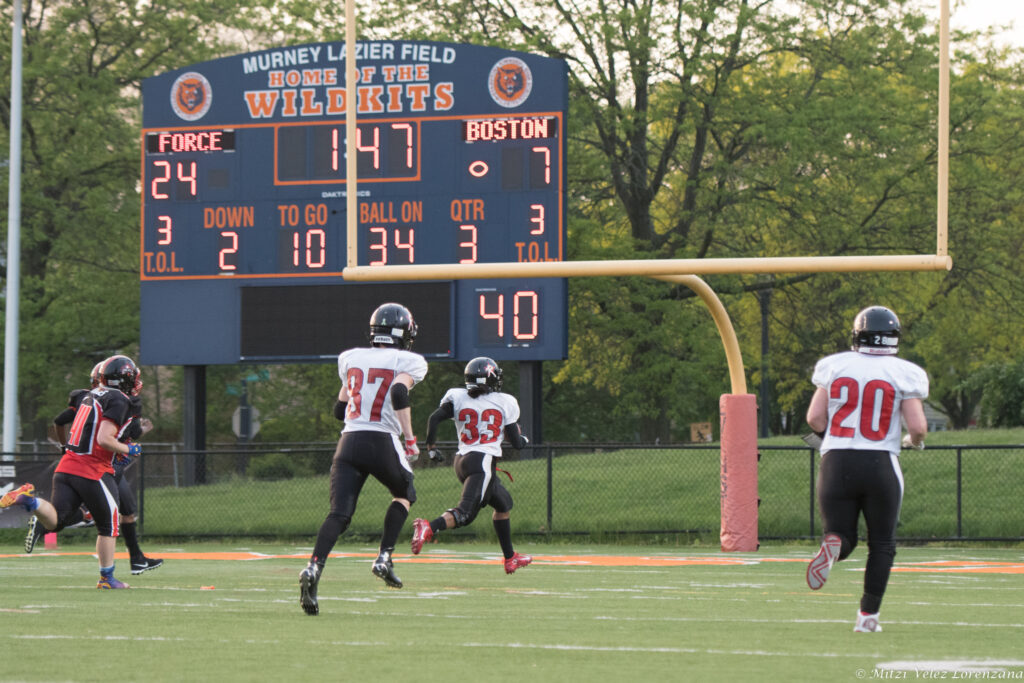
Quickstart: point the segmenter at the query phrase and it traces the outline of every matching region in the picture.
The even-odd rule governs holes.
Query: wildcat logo
[[[171,105],[175,113],[182,119],[188,121],[195,121],[203,117],[208,111],[212,103],[212,89],[208,80],[201,74],[197,72],[187,72],[177,78],[171,88]]]
[[[526,63],[516,57],[508,57],[499,61],[491,68],[488,86],[490,95],[494,101],[502,107],[511,108],[521,105],[529,96],[532,89],[532,73]]]

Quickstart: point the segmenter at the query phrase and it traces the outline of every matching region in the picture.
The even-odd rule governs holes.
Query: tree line
[[[934,250],[936,208],[938,20],[907,0],[810,0],[780,1],[712,0],[565,3],[560,0],[409,0],[358,5],[360,40],[430,40],[494,45],[565,59],[569,73],[568,258],[593,260],[928,253]],[[109,354],[139,352],[138,244],[140,89],[143,78],[207,59],[271,47],[344,39],[344,3],[298,0],[280,2],[62,0],[25,3],[20,408],[23,439],[41,438],[71,389],[82,386],[93,364]],[[955,426],[1024,424],[1024,374],[1021,249],[1024,75],[1021,54],[980,33],[956,33],[952,42],[949,249],[955,267],[948,273],[716,275],[705,278],[722,299],[738,332],[750,391],[766,385],[772,433],[799,432],[811,392],[810,373],[816,358],[848,346],[851,317],[865,305],[882,304],[898,311],[905,331],[901,354],[929,370],[932,402]],[[569,359],[543,363],[544,439],[556,441],[686,441],[691,422],[717,422],[718,397],[730,390],[724,353],[708,311],[687,287],[646,278],[577,278],[569,281]],[[333,439],[338,427],[330,413],[338,382],[334,364],[273,366],[267,381],[250,385],[251,399],[262,414],[261,440]],[[159,426],[152,439],[181,438],[181,368],[145,367],[145,408]],[[208,369],[209,438],[229,439],[237,383],[252,367],[218,366]],[[414,415],[427,416],[447,387],[459,383],[461,363],[434,362],[426,382],[413,393]],[[5,127],[0,159],[8,158],[10,110],[10,33],[0,38],[3,61],[0,103]],[[507,389],[516,391],[516,368],[509,363]],[[766,325],[767,352],[762,356],[762,319]],[[0,10],[10,26],[10,4]]]

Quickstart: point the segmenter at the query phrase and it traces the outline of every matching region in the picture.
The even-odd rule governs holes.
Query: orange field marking
[[[533,561],[539,565],[587,567],[664,567],[687,566],[734,566],[753,565],[770,562],[805,563],[807,558],[758,557],[750,555],[730,556],[588,555],[533,555]],[[1024,574],[1024,562],[996,562],[947,560],[942,561],[896,564],[892,571],[905,572]],[[166,559],[229,561],[253,561],[273,559],[308,560],[308,554],[270,554],[242,551],[227,552],[166,552],[160,555]],[[450,553],[418,555],[396,553],[394,557],[405,563],[492,564],[498,556],[462,555]],[[94,556],[93,552],[75,552],[45,551],[33,555],[2,553],[0,558],[52,557],[57,556]],[[357,552],[332,552],[330,558],[375,558],[377,553]],[[128,553],[116,553],[116,559],[128,560]]]

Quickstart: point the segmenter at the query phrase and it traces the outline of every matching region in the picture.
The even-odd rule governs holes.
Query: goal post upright
[[[358,97],[353,95],[356,91],[356,31],[355,0],[346,0],[345,7],[346,24],[345,37],[345,68],[346,90],[345,102],[346,150],[355,150],[357,145],[357,128],[356,114]],[[357,154],[346,154],[346,247],[346,264],[348,268],[358,266],[358,235]]]
[[[722,341],[729,369],[731,393],[720,395],[720,546],[723,551],[757,551],[759,543],[758,535],[757,398],[747,392],[746,382],[738,339],[725,307],[710,286],[699,277],[692,275],[657,276],[657,279],[686,285],[700,297],[711,313]]]
[[[949,133],[950,66],[949,61],[949,0],[941,0],[940,5],[939,42],[939,72],[937,126],[937,176],[936,257],[947,256],[948,227]]]

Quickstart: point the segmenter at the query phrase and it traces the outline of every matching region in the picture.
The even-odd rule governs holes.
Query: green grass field
[[[371,547],[342,539],[320,585],[321,616],[308,618],[298,605],[297,577],[310,548],[284,545],[194,544],[175,546],[144,542],[148,554],[168,559],[162,568],[133,578],[121,558],[118,575],[134,585],[129,591],[96,591],[96,563],[85,535],[82,542],[25,556],[17,545],[0,546],[0,656],[2,681],[262,681],[295,679],[357,681],[684,681],[800,681],[967,677],[966,672],[988,671],[990,676],[1024,680],[1024,551],[1019,548],[901,548],[882,611],[883,633],[852,634],[866,552],[863,547],[834,569],[827,586],[815,593],[804,584],[806,562],[816,549],[806,544],[764,546],[756,553],[722,553],[714,546],[613,546],[519,543],[518,550],[535,556],[535,563],[511,576],[503,574],[496,545],[476,543],[429,544],[418,558],[400,547],[395,569],[406,585],[402,590],[388,589],[369,572]],[[256,552],[259,559],[187,559],[195,553]]]

